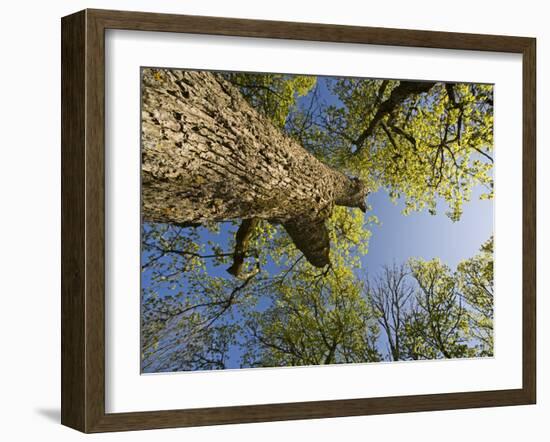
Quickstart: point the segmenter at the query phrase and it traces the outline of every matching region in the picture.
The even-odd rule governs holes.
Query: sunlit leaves
[[[491,356],[493,353],[493,309],[494,305],[493,292],[493,239],[492,237],[483,244],[479,254],[472,258],[463,261],[458,265],[457,274],[461,293],[465,301],[470,307],[468,314],[468,319],[472,333],[478,342],[478,347],[481,354]]]
[[[316,82],[316,76],[273,74],[233,73],[224,74],[229,81],[239,88],[242,94],[253,107],[263,113],[270,118],[275,125],[283,129],[290,111],[295,104],[298,97],[306,95],[314,86]]]
[[[314,269],[303,260],[297,259],[293,268],[263,286],[262,295],[271,300],[267,309],[251,315],[246,324],[249,332],[248,338],[243,344],[245,366],[269,366],[310,365],[375,361],[381,360],[376,345],[378,327],[367,302],[361,294],[361,287],[357,284],[352,271],[346,266],[342,257],[337,257],[332,267],[325,270]]]
[[[403,199],[405,214],[425,209],[435,215],[438,198],[443,198],[449,206],[447,216],[456,221],[460,219],[463,205],[471,199],[472,189],[479,185],[485,188],[482,198],[492,198],[493,107],[492,106],[492,85],[456,84],[445,85],[439,82],[426,93],[414,94],[403,100],[398,106],[379,121],[363,146],[357,146],[356,141],[369,125],[381,104],[401,82],[395,81],[347,79],[327,80],[327,86],[339,99],[338,104],[327,105],[318,112],[324,116],[313,123],[308,131],[309,143],[314,146],[313,151],[331,164],[343,168],[365,180],[374,191],[381,187],[386,188],[393,199]],[[360,154],[354,153],[361,147]]]
[[[144,226],[142,236],[142,282],[141,317],[142,370],[146,372],[224,368],[230,347],[235,344],[239,326],[234,320],[235,304],[247,302],[253,295],[248,284],[225,275],[219,276],[212,274],[212,269],[227,264],[228,253],[224,253],[219,243],[213,240],[213,233],[205,229],[189,228],[157,224]]]
[[[428,261],[421,259],[411,259],[408,263],[401,265],[385,266],[379,275],[369,275],[365,280],[365,292],[382,331],[382,341],[387,341],[387,349],[383,357],[395,360],[450,358],[488,356],[493,355],[493,270],[492,237],[481,248],[477,255],[461,262],[454,272],[437,258]]]
[[[411,359],[420,359],[450,358],[475,356],[475,352],[469,345],[470,340],[468,331],[467,312],[458,290],[458,281],[447,266],[443,264],[437,259],[426,261],[415,259],[408,262],[413,276],[418,286],[415,298],[416,302],[412,310],[411,317],[407,324],[405,344]]]

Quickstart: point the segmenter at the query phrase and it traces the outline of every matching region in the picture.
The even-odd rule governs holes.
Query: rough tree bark
[[[251,107],[235,87],[218,75],[206,72],[146,68],[142,73],[142,212],[144,221],[196,225],[209,221],[224,221],[234,219],[262,219],[283,225],[297,247],[314,266],[322,267],[329,263],[329,241],[325,223],[335,205],[365,209],[366,186],[359,180],[348,176],[322,163],[291,138],[287,137],[266,118]],[[235,258],[242,259],[243,249],[237,244]]]

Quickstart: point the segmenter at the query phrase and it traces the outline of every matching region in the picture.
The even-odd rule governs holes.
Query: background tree
[[[478,353],[482,356],[493,356],[493,312],[494,308],[493,285],[493,239],[492,237],[481,246],[480,253],[474,257],[460,263],[457,269],[461,294],[465,302],[469,305],[468,316],[469,325],[472,336],[478,341]]]
[[[407,264],[388,266],[384,267],[378,276],[367,278],[364,282],[365,294],[383,332],[381,341],[387,345],[388,350],[382,357],[394,360],[408,360],[491,356],[493,352],[492,320],[493,316],[493,270],[492,237],[481,246],[480,253],[473,257],[460,262],[454,272],[438,259],[427,261],[419,259],[411,259]]]
[[[382,270],[381,275],[365,281],[365,294],[370,303],[379,323],[385,334],[389,351],[388,356],[395,361],[405,359],[406,355],[405,342],[407,338],[406,334],[410,329],[411,306],[414,300],[415,286],[409,281],[410,275],[410,270],[405,264],[399,265],[393,264],[393,266],[385,266]]]
[[[469,346],[468,325],[466,311],[458,291],[458,281],[451,273],[449,268],[437,259],[426,261],[412,259],[409,264],[413,277],[418,285],[415,302],[410,315],[407,325],[405,344],[409,358],[415,359],[461,358],[474,355]]]
[[[318,365],[323,364],[379,361],[381,357],[376,346],[378,327],[370,306],[362,293],[362,286],[358,283],[354,272],[360,268],[360,255],[366,251],[367,241],[359,238],[336,239],[339,234],[345,233],[345,227],[337,227],[339,217],[334,217],[331,222],[333,241],[339,244],[339,248],[333,248],[331,254],[331,266],[324,270],[314,269],[298,251],[275,254],[277,265],[287,269],[275,277],[267,278],[255,290],[268,306],[264,308],[242,314],[246,317],[245,334],[248,338],[243,341],[244,366]]]
[[[152,227],[144,226],[142,237],[142,288],[141,323],[142,369],[149,372],[225,368],[230,347],[235,344],[239,327],[235,320],[235,305],[243,304],[251,299],[250,283],[256,275],[253,271],[245,280],[228,279],[210,274],[208,268],[222,262],[229,254],[220,253],[218,245],[213,242],[202,242],[200,229],[185,229],[190,231],[182,235],[183,228],[169,225],[156,225]]]

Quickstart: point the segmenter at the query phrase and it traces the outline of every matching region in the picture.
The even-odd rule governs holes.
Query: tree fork
[[[321,162],[294,140],[283,133],[247,103],[237,88],[218,75],[208,72],[145,68],[142,72],[142,214],[144,221],[193,225],[237,219],[261,219],[284,226],[297,247],[313,265],[320,267],[328,264],[329,245],[325,222],[336,205],[366,209],[365,198],[368,192],[363,182],[356,178],[351,178]],[[236,270],[244,252],[236,249]]]

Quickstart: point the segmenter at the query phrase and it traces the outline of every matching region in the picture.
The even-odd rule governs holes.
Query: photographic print
[[[493,122],[493,85],[488,84],[271,73],[221,72],[151,67],[141,69],[141,370],[142,374],[187,371],[493,357],[493,177],[494,169]]]

